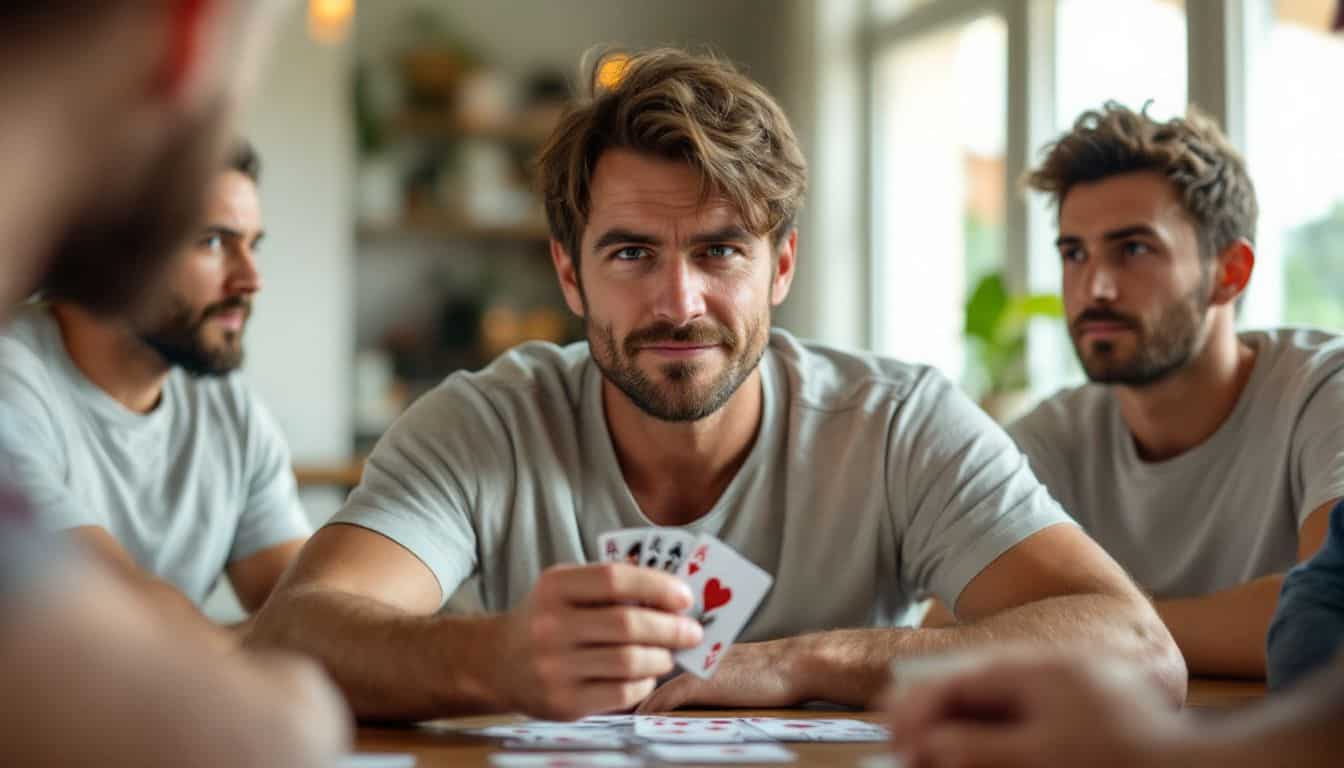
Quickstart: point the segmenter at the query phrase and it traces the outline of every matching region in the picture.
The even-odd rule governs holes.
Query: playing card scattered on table
[[[337,763],[335,768],[413,768],[416,764],[416,757],[410,754],[402,753],[353,753],[341,757]]]
[[[633,734],[637,738],[652,742],[709,743],[736,743],[744,740],[742,730],[735,718],[682,718],[658,716],[642,716],[635,719]]]
[[[742,719],[747,726],[760,732],[770,739],[785,742],[883,742],[889,740],[889,732],[881,726],[854,719],[790,719],[754,717]]]
[[[697,745],[667,744],[653,744],[646,748],[647,754],[660,762],[673,763],[724,764],[741,763],[788,763],[796,760],[796,754],[777,744]]]
[[[580,739],[584,737],[608,733],[615,726],[595,725],[584,725],[582,721],[574,723],[556,723],[544,721],[531,721],[510,725],[494,726],[468,731],[473,734],[487,737],[520,740],[571,738]]]
[[[532,720],[465,731],[469,733],[501,740],[505,751],[493,753],[489,758],[495,768],[631,768],[642,764],[671,763],[729,764],[738,763],[792,763],[797,757],[779,742],[871,742],[887,740],[887,731],[880,726],[857,719],[805,718],[601,715],[570,722]]]
[[[599,752],[500,752],[491,754],[489,758],[491,765],[497,768],[640,768],[643,762],[638,756],[612,751]]]
[[[707,534],[696,536],[678,529],[652,527],[624,529],[603,533],[598,539],[599,556],[603,562],[627,562],[672,573],[687,584],[694,598],[690,615],[702,624],[705,636],[698,647],[677,652],[674,657],[683,669],[702,678],[709,678],[767,594],[774,580],[769,574],[722,542]]]
[[[626,739],[618,733],[609,733],[599,729],[587,729],[583,732],[548,734],[550,733],[537,733],[522,737],[508,739],[503,742],[504,749],[519,750],[621,750],[626,744]]]

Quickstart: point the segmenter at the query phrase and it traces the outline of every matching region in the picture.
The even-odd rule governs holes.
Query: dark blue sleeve
[[[1328,537],[1322,548],[1313,558],[1291,570],[1286,577],[1279,598],[1278,607],[1270,627],[1267,640],[1268,680],[1270,687],[1277,690],[1289,686],[1328,662],[1344,648],[1344,501],[1331,511]]]

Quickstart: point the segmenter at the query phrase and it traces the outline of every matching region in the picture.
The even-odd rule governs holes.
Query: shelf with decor
[[[359,162],[354,231],[356,301],[355,454],[365,451],[408,404],[454,371],[479,369],[513,345],[532,340],[566,343],[582,338],[582,325],[567,309],[547,256],[548,231],[534,183],[534,157],[560,119],[571,93],[565,76],[552,71],[521,72],[494,65],[426,16],[416,16],[407,24],[404,37],[380,58],[366,58],[356,68],[354,103]]]
[[[356,229],[358,238],[367,240],[412,237],[424,237],[449,240],[470,240],[543,244],[548,241],[549,231],[543,222],[511,224],[486,224],[469,221],[449,211],[409,212],[397,220],[385,222],[361,222]]]

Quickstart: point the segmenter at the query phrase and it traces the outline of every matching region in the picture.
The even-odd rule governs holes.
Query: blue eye
[[[706,248],[706,254],[712,258],[718,259],[729,258],[740,254],[739,249],[733,246],[727,245],[713,245]]]
[[[198,240],[198,246],[202,248],[207,248],[211,250],[218,250],[222,248],[223,242],[221,235],[217,233],[211,233]]]
[[[648,249],[641,247],[626,247],[618,250],[612,254],[611,259],[619,261],[636,261],[648,255]]]

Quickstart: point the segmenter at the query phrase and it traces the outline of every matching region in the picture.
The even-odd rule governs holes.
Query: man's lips
[[[641,350],[664,356],[681,358],[692,357],[713,349],[718,345],[699,343],[659,342],[659,343],[644,345]]]
[[[222,326],[228,330],[238,331],[242,330],[247,318],[247,310],[240,308],[216,312],[211,314],[210,320]]]
[[[1132,333],[1134,329],[1130,324],[1118,321],[1103,321],[1097,320],[1081,322],[1076,325],[1077,334],[1081,336],[1112,336],[1124,333]]]

